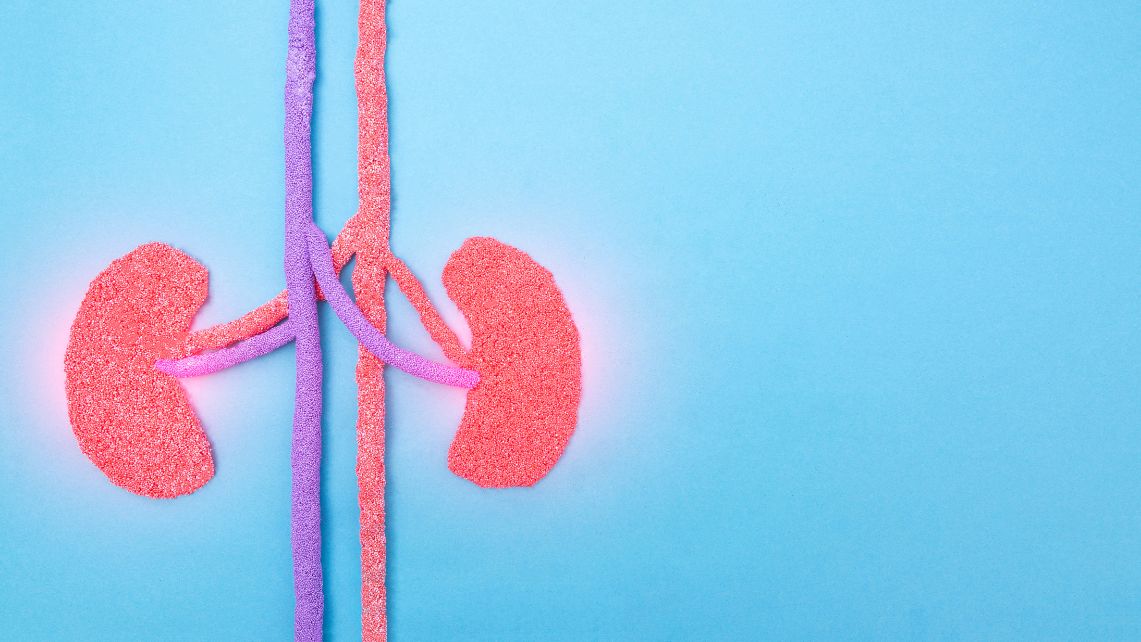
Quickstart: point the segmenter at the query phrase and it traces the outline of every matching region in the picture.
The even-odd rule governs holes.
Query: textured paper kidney
[[[449,468],[456,474],[485,487],[530,486],[545,476],[560,458],[575,427],[581,392],[581,363],[579,337],[570,312],[552,274],[525,253],[489,237],[470,238],[450,258],[442,275],[446,290],[466,318],[473,334],[472,348],[462,363],[480,373],[480,384],[468,392],[464,415],[449,452]]]
[[[212,478],[214,469],[209,442],[178,380],[154,368],[156,359],[180,357],[192,319],[207,297],[207,270],[186,255],[164,244],[146,244],[110,264],[91,284],[73,324],[65,359],[66,387],[71,424],[83,451],[115,484],[137,494],[166,499],[193,492]]]

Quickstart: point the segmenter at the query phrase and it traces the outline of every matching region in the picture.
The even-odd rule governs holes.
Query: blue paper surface
[[[458,324],[438,278],[447,255],[469,235],[492,235],[526,250],[555,273],[584,335],[585,392],[579,428],[559,466],[533,490],[485,491],[448,473],[445,452],[463,407],[463,393],[389,373],[389,610],[392,640],[1115,639],[1141,638],[1141,295],[1141,7],[1136,2],[1066,3],[600,2],[394,2],[390,8],[389,74],[395,203],[393,245]],[[0,245],[6,301],[0,313],[0,638],[33,640],[290,639],[293,625],[288,503],[293,364],[290,350],[187,385],[216,449],[217,477],[196,495],[174,501],[144,500],[113,487],[81,453],[67,425],[62,359],[68,328],[89,281],[114,258],[147,241],[167,241],[211,269],[211,296],[197,327],[234,318],[282,289],[282,100],[287,2],[50,2],[7,0],[0,10]],[[324,505],[328,640],[360,639],[353,340],[323,309],[327,361]],[[356,208],[355,4],[320,1],[315,127],[316,211],[323,228],[333,233]],[[392,338],[437,356],[409,306],[390,288]]]

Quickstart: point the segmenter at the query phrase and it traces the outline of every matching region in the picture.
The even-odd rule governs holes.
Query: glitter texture
[[[369,642],[382,642],[387,639],[386,595],[385,472],[385,412],[386,392],[383,374],[384,362],[361,345],[355,374],[358,387],[357,452],[358,501],[360,510],[362,639]],[[383,338],[386,321],[384,299],[385,269],[378,257],[383,253],[360,251],[358,255],[352,281],[363,324]],[[362,246],[387,251],[389,231],[387,195],[369,204],[365,186],[379,179],[362,171],[360,176],[362,209],[360,226]],[[361,122],[361,165],[365,162],[365,126]],[[384,181],[387,182],[387,143],[375,153],[384,155]],[[362,49],[364,45],[364,14],[369,3],[362,1]],[[361,118],[364,119],[366,98],[361,96]]]
[[[360,0],[358,20],[358,48],[353,69],[358,101],[358,177],[360,209],[347,226],[343,247],[357,249],[357,263],[352,276],[352,283],[362,315],[367,323],[381,333],[385,332],[387,318],[384,297],[386,278],[383,258],[389,254],[391,186],[388,147],[387,97],[384,70],[386,43],[385,0]],[[385,386],[383,376],[384,363],[362,346],[359,350],[356,378],[358,387],[357,456],[358,497],[360,514],[362,641],[381,642],[387,639],[386,595],[385,472]],[[333,246],[334,268],[342,255],[347,262],[348,250],[339,250],[336,240]]]
[[[179,357],[192,319],[207,297],[207,270],[186,255],[164,244],[146,244],[110,264],[91,284],[73,324],[65,357],[66,389],[70,421],[83,452],[113,483],[137,494],[160,498],[169,498],[193,492],[212,478],[214,471],[210,445],[179,381],[154,369],[155,359]]]
[[[178,360],[160,359],[153,364],[159,371],[178,377],[202,376],[222,370],[269,353],[283,346],[294,339],[293,325],[288,321],[260,334],[231,346],[212,353],[189,356]]]
[[[291,452],[292,484],[291,538],[294,567],[295,611],[295,640],[307,642],[322,640],[324,605],[321,550],[320,472],[321,468],[322,359],[314,277],[307,252],[307,237],[312,220],[311,120],[316,62],[314,0],[290,0],[289,43],[286,65],[285,104],[285,278],[288,294],[288,316],[293,327],[296,362],[296,394]]]
[[[367,319],[351,298],[338,279],[332,264],[329,247],[322,233],[316,226],[312,226],[310,238],[310,258],[317,280],[324,290],[327,300],[342,322],[369,352],[384,363],[425,380],[458,387],[471,388],[480,380],[476,372],[432,361],[414,353],[395,346],[377,329]]]
[[[242,340],[248,339],[268,330],[284,319],[287,314],[287,292],[283,291],[272,300],[233,321],[191,333],[187,340],[187,353],[197,354],[210,350],[220,349]]]
[[[532,486],[556,464],[574,430],[581,393],[581,361],[578,330],[551,273],[524,253],[492,238],[482,237],[467,240],[449,259],[442,276],[446,290],[468,321],[473,337],[472,349],[460,363],[481,373],[480,385],[468,392],[465,411],[448,455],[449,467],[454,473],[484,487]]]
[[[422,285],[404,262],[394,255],[390,255],[386,260],[389,271],[399,288],[417,312],[423,325],[435,343],[439,345],[446,357],[457,363],[463,360],[464,350],[455,334],[443,319],[428,297]]]

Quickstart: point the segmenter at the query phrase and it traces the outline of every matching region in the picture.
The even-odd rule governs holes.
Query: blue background
[[[438,281],[446,257],[466,236],[490,234],[527,250],[556,274],[584,335],[585,391],[578,430],[558,467],[534,489],[484,491],[448,473],[445,452],[462,410],[463,394],[389,372],[389,613],[393,640],[952,638],[1141,638],[1141,108],[1141,5],[1135,2],[1063,3],[606,2],[396,1],[389,7],[394,244],[460,327]],[[0,10],[0,247],[6,303],[0,307],[0,637],[11,639],[290,639],[292,628],[288,457],[293,371],[291,349],[187,385],[216,449],[218,476],[197,494],[170,502],[142,499],[112,486],[82,455],[67,425],[62,362],[68,327],[91,277],[141,242],[164,240],[192,254],[212,271],[212,294],[195,327],[232,319],[282,288],[282,78],[287,2],[5,2]],[[328,366],[324,500],[328,638],[347,641],[360,636],[352,339],[323,311]],[[318,221],[332,233],[356,208],[355,3],[321,0],[315,138]],[[393,335],[401,343],[438,356],[407,303],[390,289]]]

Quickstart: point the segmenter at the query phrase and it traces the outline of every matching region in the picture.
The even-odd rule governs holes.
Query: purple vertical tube
[[[315,71],[315,33],[314,0],[291,0],[288,31],[289,43],[286,74],[284,146],[285,150],[285,275],[288,292],[288,315],[296,334],[296,394],[291,456],[292,476],[291,535],[295,590],[295,640],[308,642],[322,640],[323,610],[320,486],[321,453],[322,363],[313,270],[308,257],[307,236],[312,217],[311,120]]]

